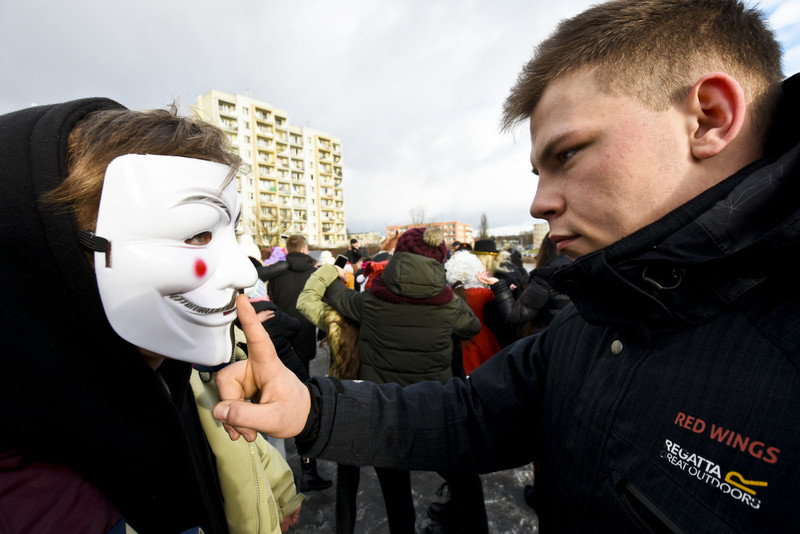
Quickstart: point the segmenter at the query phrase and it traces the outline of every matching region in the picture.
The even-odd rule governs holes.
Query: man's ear
[[[743,90],[737,80],[725,73],[715,72],[701,77],[691,89],[688,98],[688,106],[691,117],[692,136],[690,142],[693,156],[698,159],[707,159],[717,155],[731,143],[741,131],[744,123],[746,111],[746,101]]]

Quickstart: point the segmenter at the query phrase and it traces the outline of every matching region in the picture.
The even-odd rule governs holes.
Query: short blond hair
[[[287,253],[298,252],[303,252],[307,247],[307,242],[304,236],[300,235],[293,235],[286,239],[285,250],[286,248]]]

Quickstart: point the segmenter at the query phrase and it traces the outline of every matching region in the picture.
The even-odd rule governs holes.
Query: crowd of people
[[[285,346],[309,345],[310,357],[302,358],[303,373],[294,373],[304,382],[307,378],[316,340],[329,349],[331,364],[328,375],[343,379],[358,379],[404,386],[433,379],[443,384],[453,377],[465,380],[471,372],[501,349],[498,338],[507,345],[516,340],[503,335],[509,328],[515,332],[525,323],[541,323],[540,317],[553,315],[529,310],[528,319],[511,323],[493,306],[494,292],[478,280],[480,276],[500,276],[510,281],[515,294],[522,294],[533,276],[524,268],[518,251],[498,251],[492,239],[482,239],[467,248],[456,242],[447,246],[439,229],[419,227],[385,238],[379,251],[372,256],[353,238],[347,247],[344,265],[337,265],[330,251],[309,252],[306,241],[300,234],[287,237],[280,260],[265,267],[255,256],[273,256],[272,252],[258,251],[240,238],[242,249],[250,256],[267,291],[248,296],[257,311],[268,305],[311,326],[305,333],[297,328],[287,337],[269,326],[279,318],[273,315],[263,322],[282,362],[293,370],[285,355]],[[440,471],[450,498],[445,503],[433,502],[427,511],[432,523],[425,526],[425,532],[489,532],[479,472],[472,470]],[[408,470],[375,468],[384,499],[390,532],[416,532],[416,518]],[[336,473],[335,521],[337,533],[351,533],[355,530],[360,467],[339,463]],[[300,487],[301,491],[325,490],[333,483],[320,477],[313,460],[304,458]],[[491,323],[507,327],[495,334],[483,318],[492,317]],[[478,301],[471,296],[479,287],[483,290]]]
[[[303,235],[286,236],[284,246],[259,248],[236,235],[241,205],[234,178],[242,161],[228,151],[225,133],[198,119],[179,116],[175,110],[133,111],[109,99],[88,98],[0,115],[3,293],[6,297],[0,383],[0,532],[284,533],[302,520],[304,493],[334,486],[316,470],[317,457],[336,462],[336,532],[354,532],[361,468],[371,465],[378,475],[391,534],[417,532],[409,470],[436,471],[448,489],[449,499],[429,505],[425,533],[489,532],[480,474],[532,464],[536,484],[518,489],[537,513],[542,532],[789,532],[800,521],[798,463],[800,297],[791,262],[800,240],[799,78],[783,79],[780,48],[760,13],[737,0],[611,0],[566,20],[538,46],[505,101],[503,128],[529,122],[532,171],[540,177],[530,213],[551,226],[530,273],[511,251],[498,250],[492,239],[447,244],[436,228],[414,228],[389,237],[373,256],[352,239],[341,263],[329,253],[314,258]],[[313,376],[309,365],[321,343],[329,349],[331,366],[326,376]],[[285,438],[293,438],[301,459],[299,482],[286,461]]]

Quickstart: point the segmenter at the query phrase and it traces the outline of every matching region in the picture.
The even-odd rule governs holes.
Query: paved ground
[[[537,533],[538,522],[534,511],[524,503],[523,486],[531,481],[531,469],[526,467],[489,474],[482,476],[490,532],[500,534]],[[361,480],[359,488],[356,534],[379,534],[388,533],[383,499],[374,469],[365,466],[361,471]],[[327,490],[307,492],[298,523],[290,532],[295,533],[335,533],[334,513],[335,486]],[[434,472],[414,471],[412,475],[412,487],[417,515],[417,531],[421,532],[429,521],[426,514],[429,503],[442,500],[435,494],[443,480]],[[327,352],[321,348],[312,364],[312,374],[325,375],[327,368]],[[299,481],[299,459],[292,440],[286,440],[286,450],[289,463]],[[321,459],[318,463],[319,472],[325,477],[335,482],[336,464]]]

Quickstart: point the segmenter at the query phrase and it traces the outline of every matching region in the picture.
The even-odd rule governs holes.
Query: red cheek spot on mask
[[[206,274],[207,270],[207,266],[205,262],[201,259],[197,259],[195,263],[195,271],[196,275],[198,278],[202,277]]]

